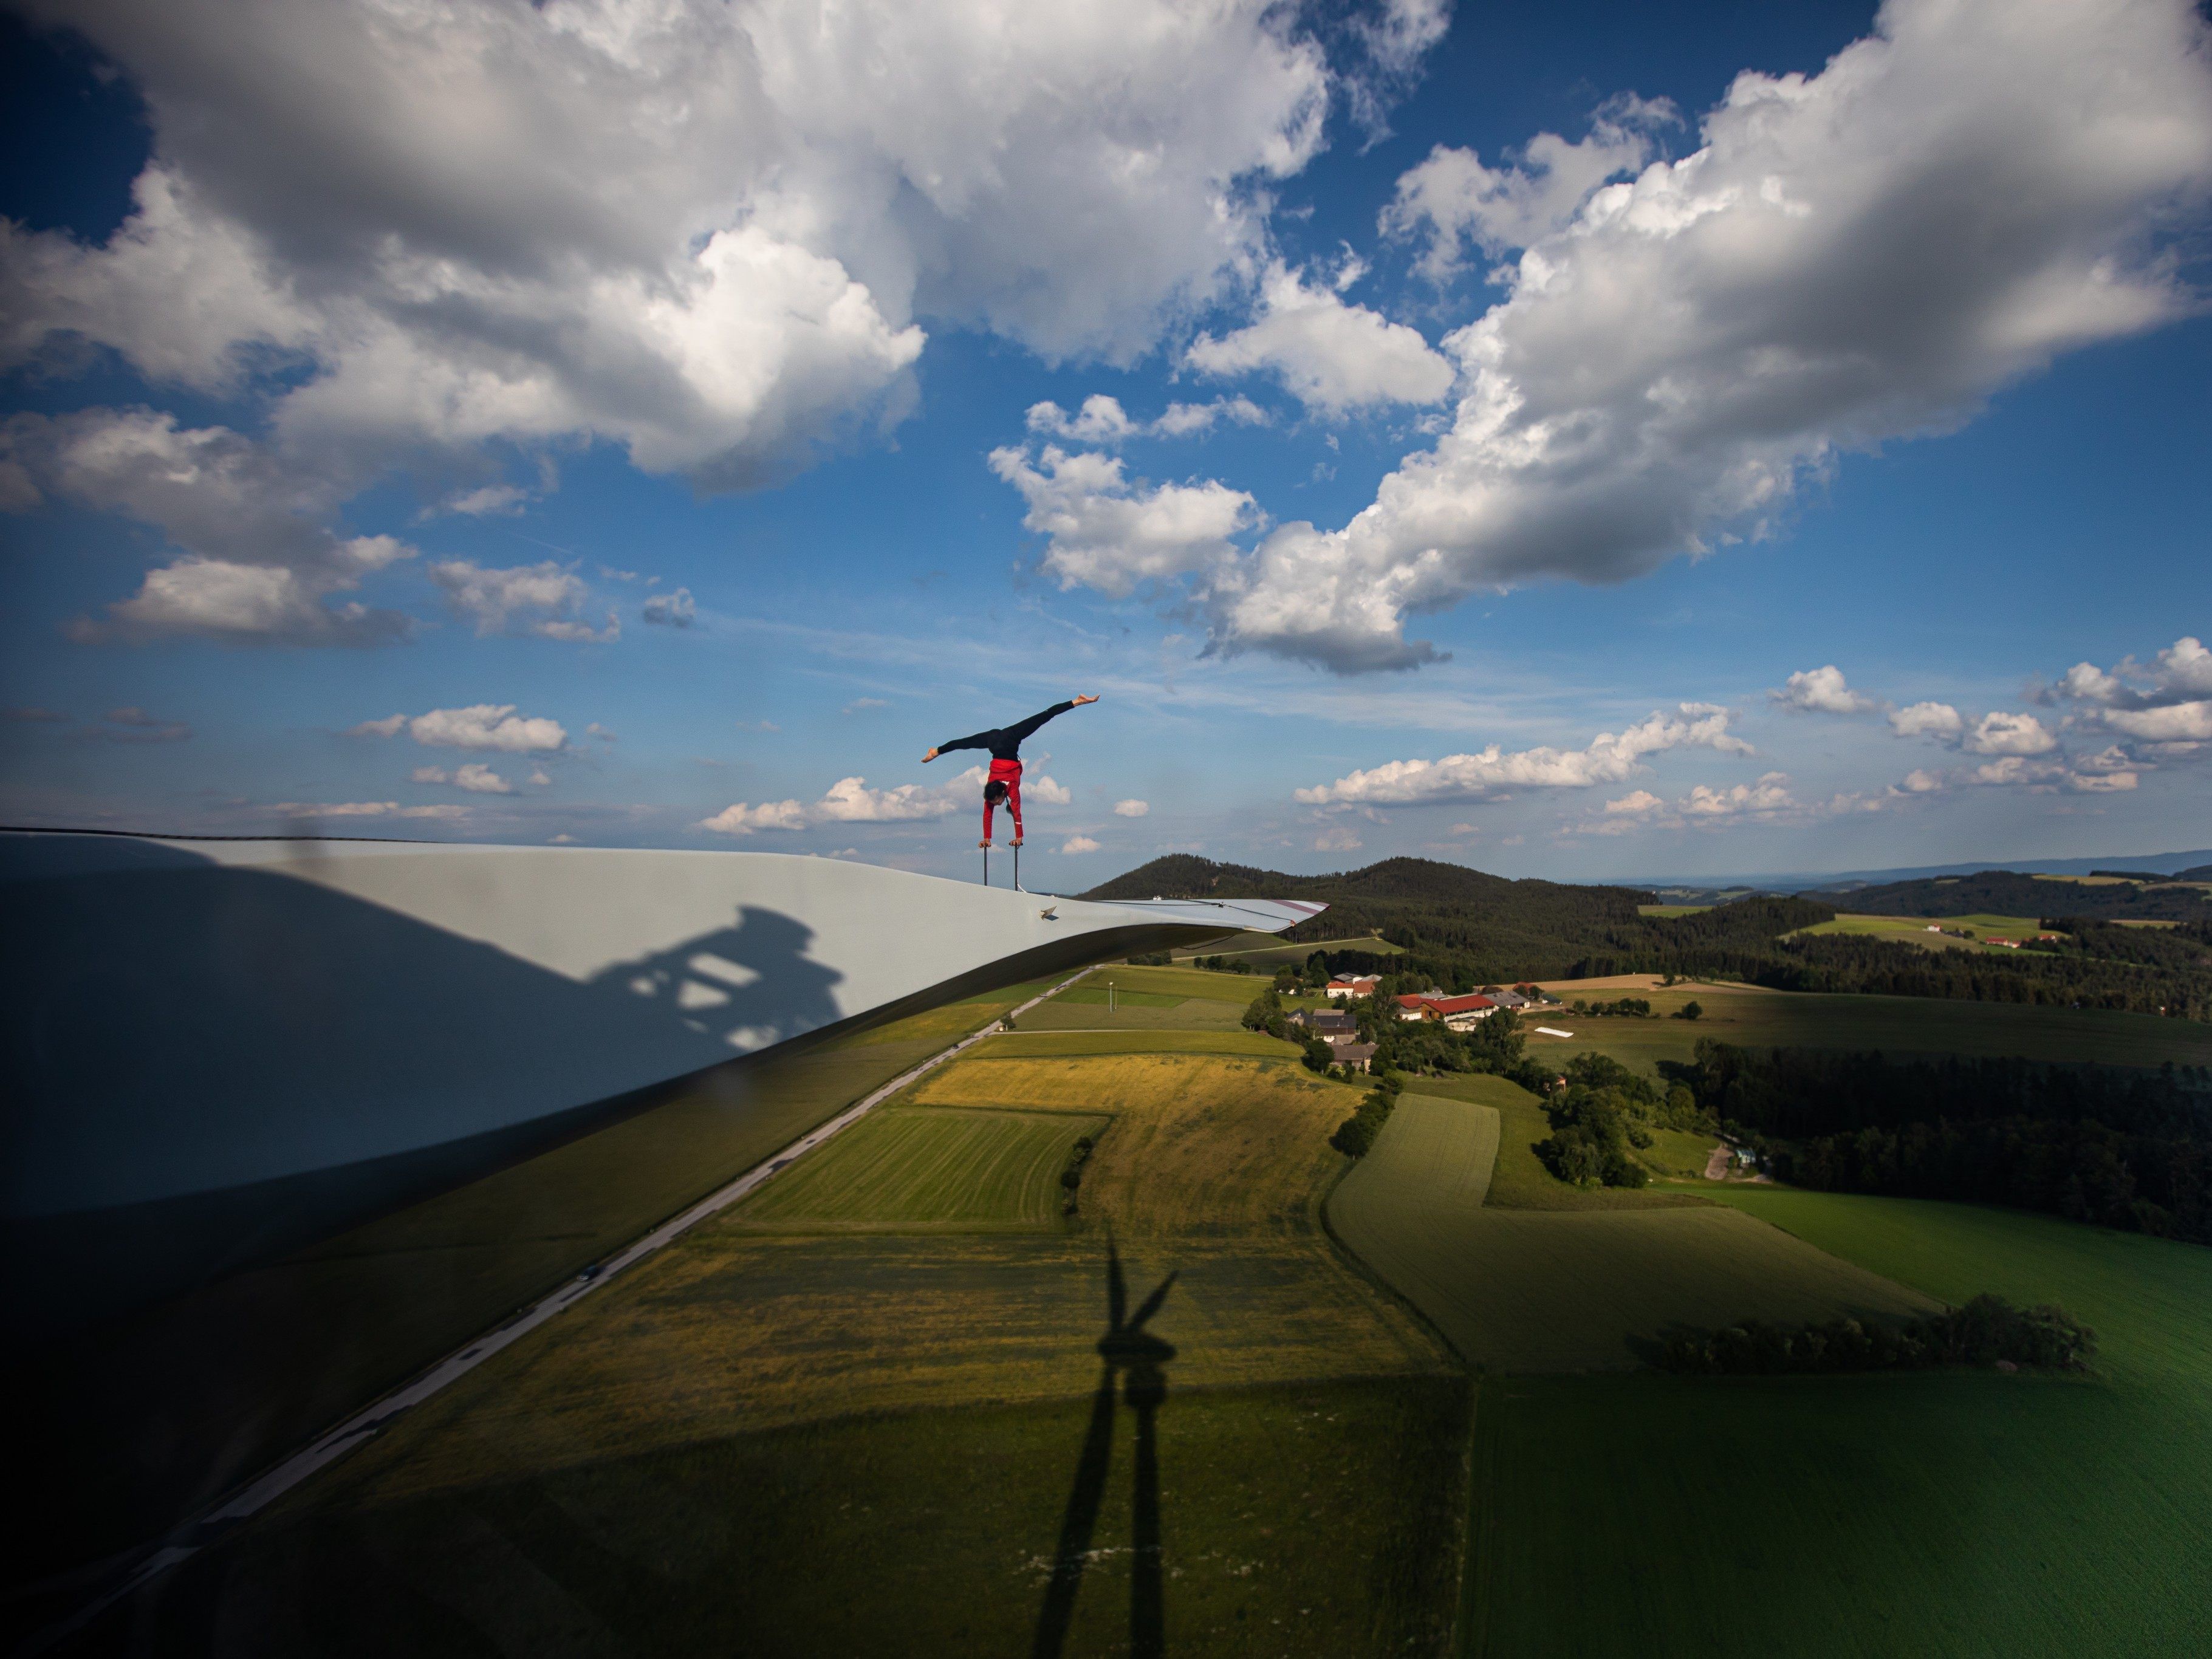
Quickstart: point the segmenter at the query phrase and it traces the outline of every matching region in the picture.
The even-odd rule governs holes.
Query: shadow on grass
[[[1164,1304],[1179,1273],[1172,1271],[1129,1316],[1125,1277],[1110,1231],[1107,1237],[1109,1328],[1096,1346],[1103,1364],[1053,1561],[1052,1571],[1031,1648],[1032,1659],[1057,1659],[1065,1649],[1106,1485],[1110,1461],[1117,1377],[1136,1419],[1129,1652],[1134,1659],[1156,1659],[1165,1653],[1161,1524],[1156,1430],[1156,1413],[1167,1395],[1164,1365],[1176,1356],[1176,1348],[1143,1328]]]

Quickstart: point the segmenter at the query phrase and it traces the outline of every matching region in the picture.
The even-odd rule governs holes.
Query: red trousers
[[[1015,841],[1023,839],[1022,811],[1020,799],[1020,787],[1023,769],[1020,760],[1004,760],[994,758],[990,763],[988,781],[1005,782],[1007,787],[1006,804],[1012,820]],[[983,836],[988,842],[992,835],[994,805],[987,797],[983,807]]]

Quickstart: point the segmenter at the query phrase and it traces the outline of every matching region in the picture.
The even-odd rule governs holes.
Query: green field
[[[987,1046],[990,1055],[1039,1058],[1136,1053],[1223,1055],[1281,1060],[1296,1058],[1298,1052],[1289,1044],[1261,1033],[1236,1029],[1188,1030],[1124,1030],[1058,1031],[1034,1030],[1025,1020],[1019,1032],[993,1035]]]
[[[1059,1181],[1079,1136],[1099,1134],[1111,1120],[1074,1114],[1030,1114],[1000,1110],[957,1111],[887,1108],[872,1113],[781,1177],[763,1186],[732,1214],[737,1225],[781,1231],[842,1230],[902,1231],[935,1227],[1044,1227],[1058,1220],[1064,1195]]]
[[[1486,1106],[1497,1113],[1499,1122],[1497,1162],[1489,1182],[1486,1201],[1488,1208],[1563,1211],[1675,1208],[1697,1203],[1693,1196],[1669,1192],[1609,1188],[1577,1189],[1556,1179],[1539,1159],[1534,1148],[1553,1131],[1540,1100],[1503,1078],[1479,1075],[1420,1079],[1417,1086],[1425,1094]]]
[[[1840,914],[1830,921],[1799,930],[1801,934],[1832,934],[1875,938],[1938,950],[1964,949],[1986,952],[2005,951],[2009,948],[1980,942],[1993,936],[2014,940],[2034,939],[2043,930],[2039,918],[1978,913],[1936,918]],[[1977,937],[1972,941],[1929,930],[1932,927],[1972,932]]]
[[[1637,907],[1638,915],[1663,919],[1673,919],[1689,915],[1701,914],[1714,908],[1711,904],[1662,904],[1640,905]]]
[[[1199,957],[1218,955],[1242,961],[1270,973],[1281,965],[1303,966],[1314,951],[1355,950],[1383,956],[1398,954],[1402,948],[1376,936],[1364,935],[1287,944],[1271,934],[1246,932],[1197,951],[1175,953],[1176,962],[1193,962]]]
[[[1492,1372],[1553,1371],[1633,1367],[1651,1342],[1680,1326],[1710,1328],[1753,1316],[1791,1322],[1899,1315],[1928,1309],[1928,1300],[1731,1210],[1705,1206],[1633,1210],[1511,1210],[1486,1206],[1487,1165],[1500,1146],[1500,1114],[1483,1105],[1410,1093],[1402,1097],[1374,1149],[1338,1186],[1328,1209],[1337,1235],[1437,1325],[1467,1360]]]
[[[1977,1056],[2015,1055],[2038,1060],[2154,1066],[2170,1060],[2178,1064],[2212,1064],[2212,1025],[2142,1014],[1932,999],[1791,993],[1706,983],[1632,993],[1651,1003],[1653,1018],[1589,1018],[1547,1010],[1541,1023],[1573,1032],[1566,1040],[1530,1035],[1528,1048],[1531,1057],[1564,1059],[1584,1051],[1602,1052],[1650,1075],[1661,1059],[1687,1061],[1701,1036],[1744,1046],[1798,1046],[1917,1054]],[[1574,981],[1556,981],[1547,988],[1565,999],[1612,1000],[1619,990],[1577,989]],[[1695,1022],[1663,1018],[1693,1000],[1705,1013]]]
[[[2100,1331],[2106,1346],[2090,1379],[1963,1373],[1703,1381],[1652,1376],[1507,1380],[1485,1385],[1480,1403],[1466,1650],[1487,1656],[1608,1654],[1759,1655],[2139,1655],[2200,1651],[2212,1612],[2212,1251],[2042,1218],[1959,1206],[1729,1186],[1719,1196],[1854,1262],[1949,1299],[1993,1287],[2024,1302],[2054,1298]]]
[[[950,1655],[1024,1650],[1036,1629],[1070,1493],[1087,1480],[1102,1498],[1067,1651],[1112,1652],[1130,1631],[1133,1413],[1108,1405],[1117,1434],[1103,1463],[1084,1462],[1108,1318],[1109,1228],[1136,1297],[1176,1276],[1146,1330],[1168,1344],[1158,1425],[1160,1561],[1172,1649],[1188,1653],[1441,1654],[1448,1650],[1458,1578],[1470,1390],[1431,1334],[1335,1247],[1319,1225],[1322,1198],[1346,1165],[1327,1139],[1359,1091],[1315,1078],[1279,1043],[1240,1032],[1174,1031],[1147,1043],[1262,1043],[1272,1055],[1126,1051],[1136,1038],[998,1035],[472,1373],[170,1583],[154,1650],[198,1650],[219,1630],[263,1629],[309,1609],[276,1644],[328,1653],[599,1650],[616,1638],[629,1650]],[[1097,1136],[1073,1219],[1057,1213],[1058,1176],[1076,1134]]]

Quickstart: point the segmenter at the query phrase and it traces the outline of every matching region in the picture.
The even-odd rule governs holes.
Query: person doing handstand
[[[1018,757],[1020,744],[1047,722],[1076,707],[1097,702],[1096,695],[1084,695],[1053,706],[1009,726],[988,730],[937,745],[922,757],[925,763],[945,753],[968,749],[988,749],[992,758],[983,795],[983,848],[990,846],[994,810],[1002,799],[1006,805],[1014,824],[1013,848],[1023,845],[1023,825],[1019,789],[1024,769]]]

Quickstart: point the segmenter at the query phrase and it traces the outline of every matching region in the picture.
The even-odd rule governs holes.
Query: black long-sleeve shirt
[[[1004,727],[988,730],[936,745],[939,754],[965,749],[987,749],[994,760],[1018,760],[1020,744],[1047,722],[1076,706],[1071,700],[1056,704],[1017,723]]]

